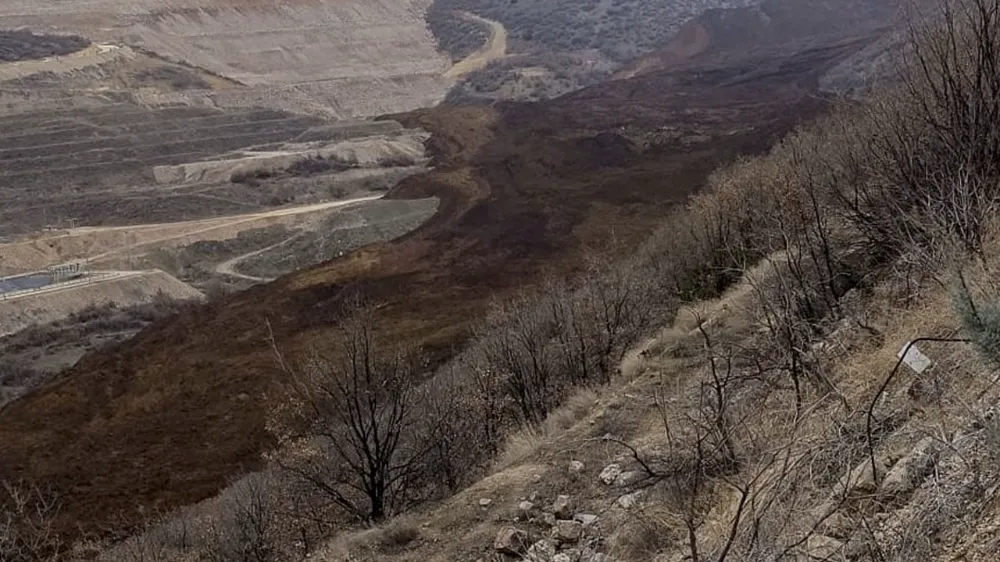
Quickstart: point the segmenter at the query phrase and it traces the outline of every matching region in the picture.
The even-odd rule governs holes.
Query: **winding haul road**
[[[507,31],[503,25],[496,21],[490,20],[468,12],[462,12],[462,18],[488,26],[490,30],[490,37],[483,47],[457,63],[444,73],[446,78],[458,79],[472,72],[486,67],[491,61],[505,58],[507,50]]]

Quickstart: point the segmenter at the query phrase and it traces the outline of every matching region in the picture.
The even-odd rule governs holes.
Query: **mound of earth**
[[[422,348],[433,366],[450,357],[493,297],[508,295],[550,273],[570,274],[583,266],[587,255],[642,239],[669,209],[698,188],[712,169],[737,155],[766,149],[777,137],[826,106],[816,94],[818,77],[864,45],[841,42],[822,49],[789,51],[778,56],[734,59],[703,73],[692,69],[653,73],[584,90],[567,97],[536,104],[502,104],[489,108],[434,108],[392,117],[405,126],[431,132],[427,145],[434,156],[433,171],[407,179],[389,194],[391,198],[439,197],[436,216],[408,235],[190,310],[148,328],[123,345],[86,356],[65,376],[0,410],[0,478],[34,477],[52,486],[65,500],[60,527],[68,535],[105,528],[111,520],[127,522],[137,508],[169,508],[205,498],[218,490],[234,474],[258,465],[260,454],[270,443],[265,427],[278,376],[267,340],[270,326],[279,344],[291,354],[323,343],[345,296],[361,291],[383,303],[379,325],[389,339]]]
[[[416,165],[424,156],[423,142],[427,136],[421,132],[393,137],[378,136],[358,138],[332,143],[286,143],[269,150],[250,150],[222,156],[217,159],[154,167],[153,175],[160,184],[225,182],[251,175],[271,175],[286,171],[305,173],[310,165],[317,168],[327,165],[344,169]]]

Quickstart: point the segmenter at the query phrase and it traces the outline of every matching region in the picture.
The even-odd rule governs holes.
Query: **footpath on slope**
[[[487,19],[468,12],[462,12],[462,18],[488,26],[490,31],[490,37],[484,46],[467,57],[456,63],[444,73],[444,77],[456,79],[463,77],[474,71],[484,68],[491,62],[505,57],[507,50],[507,31],[501,23],[496,21]]]
[[[275,279],[244,274],[235,270],[236,265],[246,260],[284,245],[299,237],[303,233],[298,232],[281,241],[276,243],[235,257],[218,264],[215,268],[216,273],[257,283],[267,283]]]

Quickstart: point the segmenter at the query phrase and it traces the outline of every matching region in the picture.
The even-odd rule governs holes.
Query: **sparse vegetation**
[[[450,52],[449,45],[464,45],[469,32],[464,25],[454,25],[455,13],[467,11],[504,23],[512,37],[530,51],[535,45],[551,52],[595,50],[615,61],[624,62],[660,46],[686,21],[707,9],[732,7],[746,4],[738,1],[701,1],[682,3],[659,0],[648,2],[633,0],[616,0],[609,2],[594,0],[560,0],[556,1],[530,0],[495,2],[487,0],[436,0],[429,12],[428,19],[442,46]]]
[[[52,56],[66,55],[83,49],[91,44],[87,39],[72,35],[38,35],[26,30],[0,30],[0,62],[10,62],[23,60],[40,59]]]
[[[24,481],[14,482],[0,482],[0,562],[38,562],[55,561],[59,559],[62,545],[53,524],[59,510],[59,502],[50,492],[36,484]]]
[[[136,74],[136,79],[142,82],[163,82],[169,84],[171,88],[176,90],[199,89],[211,89],[210,84],[197,74],[196,71],[178,66],[168,66],[164,65],[149,69],[144,70]]]
[[[172,315],[184,308],[185,303],[173,300],[161,294],[150,303],[131,307],[120,307],[114,303],[90,306],[63,319],[47,324],[34,325],[11,335],[0,338],[0,406],[40,386],[74,363],[85,353],[127,339],[149,324]]]
[[[488,471],[510,434],[530,435],[542,425],[570,431],[583,417],[553,414],[575,391],[628,385],[622,395],[638,394],[637,424],[615,417],[630,413],[617,401],[579,444],[596,441],[619,452],[639,476],[617,487],[633,502],[656,502],[646,518],[621,536],[621,550],[635,559],[671,554],[694,562],[832,559],[851,547],[854,559],[874,562],[920,560],[951,547],[945,532],[966,513],[985,511],[1000,479],[995,463],[996,439],[994,386],[973,360],[942,354],[935,361],[945,366],[887,394],[879,362],[864,362],[866,355],[893,357],[896,340],[948,327],[948,311],[920,308],[896,326],[892,338],[866,321],[864,308],[883,306],[903,316],[920,298],[955,281],[951,272],[979,268],[983,280],[1000,253],[994,211],[1000,179],[997,125],[1000,114],[1000,0],[958,0],[944,4],[944,25],[911,28],[912,47],[899,82],[862,105],[844,105],[785,139],[764,156],[741,160],[713,174],[704,188],[635,254],[609,263],[595,259],[587,271],[496,302],[456,360],[432,372],[418,353],[377,340],[372,305],[349,301],[336,338],[314,354],[288,358],[273,340],[288,399],[274,413],[270,429],[281,445],[271,458],[284,481],[252,489],[224,510],[226,521],[207,548],[211,558],[264,562],[282,551],[272,528],[321,529],[301,532],[303,544],[350,519],[370,527],[415,505],[446,497]],[[630,346],[675,315],[674,371],[622,380],[618,369]],[[958,318],[988,358],[997,359],[996,311],[962,284],[956,306]],[[421,528],[392,522],[371,534],[374,556],[389,556],[421,542]],[[297,512],[279,514],[266,487],[307,485],[319,508],[302,501]],[[729,316],[745,323],[734,327],[698,309],[697,301],[719,296],[738,285]],[[911,510],[895,510],[905,500]]]
[[[489,38],[489,30],[483,25],[464,17],[458,12],[437,8],[432,8],[427,15],[428,24],[438,43],[439,49],[449,54],[453,62],[465,58],[483,46]]]

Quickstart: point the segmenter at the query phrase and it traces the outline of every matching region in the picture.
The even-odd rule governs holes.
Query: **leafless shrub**
[[[539,297],[527,296],[518,302],[510,301],[495,304],[492,312],[477,333],[477,342],[488,364],[502,376],[506,392],[511,396],[523,423],[534,424],[540,423],[553,405],[561,383],[557,378],[557,367],[552,347],[550,343],[557,328],[556,320],[544,306]]]
[[[219,512],[209,525],[208,557],[214,562],[271,562],[278,559],[277,539],[276,535],[277,505],[272,484],[272,477],[266,473],[256,473],[243,478],[228,488],[221,500]]]
[[[159,534],[153,532],[150,526],[143,526],[132,537],[128,538],[116,547],[113,552],[113,556],[106,556],[101,558],[108,560],[114,560],[120,562],[169,562],[175,554],[170,551],[169,547]]]
[[[35,484],[25,481],[11,482],[5,481],[0,484],[0,562],[33,562],[58,560],[62,549],[62,545],[54,527],[54,521],[59,512],[59,502],[53,494]]]
[[[926,18],[912,18],[909,28],[909,50],[901,61],[900,86],[868,104],[866,119],[870,126],[847,125],[855,139],[844,161],[844,180],[839,187],[840,198],[852,221],[866,234],[872,250],[893,256],[909,246],[928,248],[948,236],[958,239],[966,251],[975,254],[981,252],[986,219],[995,213],[1000,193],[1000,137],[996,124],[1000,116],[1000,3],[996,0],[948,0],[938,3],[938,12]]]

